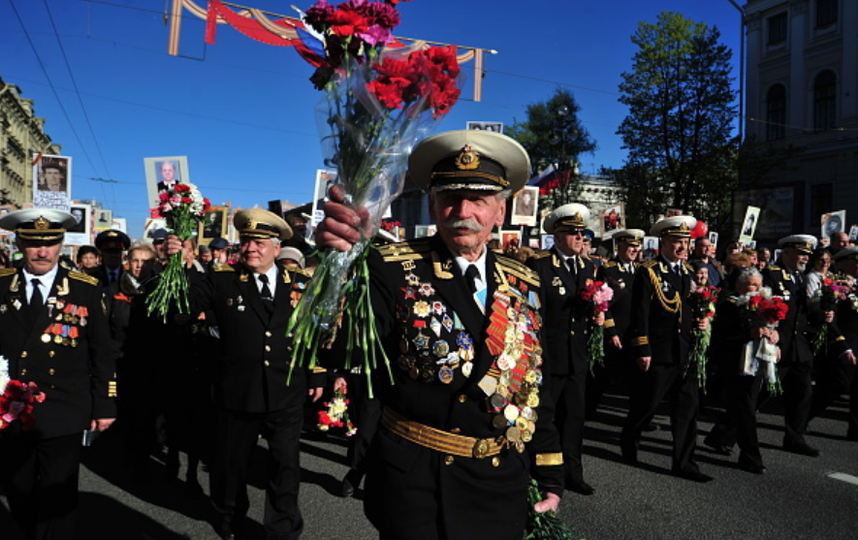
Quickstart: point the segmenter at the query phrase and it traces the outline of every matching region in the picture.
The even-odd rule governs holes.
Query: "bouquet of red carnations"
[[[353,352],[361,351],[363,373],[370,379],[381,358],[389,372],[389,363],[379,342],[369,299],[369,280],[366,262],[370,240],[377,231],[383,214],[402,189],[408,156],[414,144],[426,136],[457,100],[460,93],[457,82],[460,73],[455,46],[394,50],[396,43],[390,32],[400,21],[395,0],[384,1],[352,0],[335,6],[321,0],[306,12],[304,17],[305,31],[300,33],[305,46],[303,56],[318,68],[310,80],[326,94],[317,111],[327,165],[335,166],[349,205],[366,208],[369,222],[362,239],[348,252],[326,251],[289,325],[294,345],[292,366],[313,367],[321,343],[333,337],[344,319],[351,322],[346,330],[348,365]]]
[[[45,399],[45,394],[38,391],[38,387],[34,382],[26,383],[10,379],[8,371],[8,360],[0,355],[0,430],[5,429],[16,420],[20,420],[22,430],[29,430],[34,426],[36,418],[33,412],[33,403],[42,403]]]
[[[198,229],[198,225],[211,205],[209,200],[203,197],[195,185],[187,183],[178,183],[166,191],[159,194],[159,204],[158,209],[160,216],[166,219],[168,228],[182,241],[190,239]],[[170,256],[167,266],[158,276],[159,281],[155,289],[147,298],[148,314],[157,313],[165,322],[171,306],[176,306],[178,313],[187,314],[190,310],[188,298],[188,284],[185,269],[184,255],[181,251]]]
[[[759,292],[748,293],[739,297],[736,304],[743,308],[748,322],[751,326],[776,328],[780,321],[785,320],[789,311],[789,306],[779,297],[771,295],[771,290],[767,287],[762,287]],[[746,344],[743,364],[741,370],[742,374],[751,376],[756,375],[761,362],[765,364],[767,385],[769,392],[773,395],[779,395],[782,390],[775,367],[779,359],[779,351],[776,345],[772,344],[767,338],[760,338]]]
[[[711,336],[711,320],[706,329],[692,329],[692,341],[688,364],[685,368],[685,375],[693,367],[697,377],[699,387],[705,390],[706,382],[706,367]],[[702,286],[691,292],[688,298],[692,320],[712,319],[715,317],[715,305],[720,289],[712,286]]]
[[[826,278],[822,279],[821,285],[816,295],[821,312],[835,311],[839,302],[848,300],[851,289],[846,276],[834,276],[831,278]],[[814,337],[812,344],[812,348],[814,355],[818,354],[827,342],[828,338],[829,323],[823,322],[819,330]]]
[[[587,283],[580,292],[580,298],[592,306],[594,315],[607,312],[609,308],[610,302],[613,298],[613,290],[605,282],[599,281]],[[604,325],[593,325],[588,340],[588,350],[591,375],[595,365],[604,365]]]
[[[335,390],[331,400],[322,404],[327,408],[318,412],[318,421],[317,426],[320,431],[326,432],[333,428],[345,428],[345,435],[348,437],[357,433],[357,429],[351,421],[348,412],[348,406],[350,402],[346,397],[346,391],[339,388]]]

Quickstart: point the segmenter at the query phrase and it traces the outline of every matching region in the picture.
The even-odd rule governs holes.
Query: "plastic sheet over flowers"
[[[459,74],[454,51],[450,49],[438,53],[431,50],[401,55],[387,55],[372,64],[347,60],[326,86],[326,95],[316,110],[327,165],[336,168],[339,182],[347,194],[347,204],[355,208],[365,208],[369,217],[362,233],[362,239],[348,252],[329,251],[322,252],[322,260],[290,321],[289,330],[293,338],[293,366],[314,367],[321,344],[344,330],[347,341],[346,369],[350,367],[353,353],[359,353],[364,374],[369,379],[382,360],[389,364],[378,341],[370,298],[367,258],[371,240],[377,231],[383,215],[392,202],[402,192],[408,156],[414,144],[428,135],[458,96],[458,91],[438,94],[439,81],[453,81]],[[343,321],[349,321],[348,328],[339,328]]]

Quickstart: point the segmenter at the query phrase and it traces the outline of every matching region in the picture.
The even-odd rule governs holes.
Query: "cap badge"
[[[684,222],[680,225],[679,229],[680,231],[685,232],[689,231],[689,229],[686,223]]]
[[[257,224],[255,220],[253,219],[248,219],[247,223],[246,228],[250,230],[254,230],[257,229]]]
[[[581,213],[580,212],[576,212],[572,217],[573,220],[577,222],[583,222],[583,217]]]
[[[455,160],[456,167],[461,170],[472,170],[477,169],[480,165],[479,155],[474,151],[470,145],[465,145]]]
[[[35,219],[34,225],[35,229],[40,230],[45,230],[49,228],[50,224],[50,223],[47,219],[43,217],[39,217],[36,221]]]

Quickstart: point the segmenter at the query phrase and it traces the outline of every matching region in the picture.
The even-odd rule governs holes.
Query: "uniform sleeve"
[[[116,418],[116,405],[115,400],[118,391],[116,380],[116,351],[111,338],[108,318],[106,312],[104,297],[100,287],[93,286],[88,288],[89,295],[87,302],[89,316],[87,320],[87,341],[89,349],[90,365],[90,380],[93,408],[92,419]]]
[[[651,279],[652,269],[642,266],[635,275],[631,313],[631,324],[630,328],[633,346],[637,352],[637,357],[648,357],[652,355],[649,339],[649,315],[653,292],[653,284]]]

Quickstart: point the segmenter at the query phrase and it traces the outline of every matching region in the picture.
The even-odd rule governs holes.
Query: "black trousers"
[[[349,379],[349,393],[352,399],[356,399],[356,406],[352,410],[357,411],[353,420],[358,429],[357,433],[350,438],[347,454],[347,459],[350,469],[357,471],[362,474],[366,474],[367,464],[367,455],[379,426],[382,413],[382,407],[378,398],[370,398],[366,386],[366,380],[363,374],[352,374]]]
[[[763,465],[758,439],[756,415],[756,411],[759,394],[762,388],[764,379],[764,370],[762,367],[755,376],[732,375],[727,381],[729,399],[727,407],[716,423],[707,437],[707,443],[729,447],[738,442],[742,459],[759,466]]]
[[[43,439],[30,432],[20,431],[19,426],[13,424],[0,435],[0,478],[7,496],[12,515],[24,531],[28,539],[39,540],[73,540],[75,515],[78,502],[78,487],[82,434],[78,433],[54,438]]]
[[[783,396],[785,431],[783,441],[784,446],[795,444],[806,444],[805,437],[809,422],[812,400],[812,383],[811,378],[812,364],[808,362],[804,363],[793,362],[788,364],[778,364],[779,376],[783,391]]]
[[[215,449],[212,464],[210,492],[213,504],[223,517],[238,528],[248,511],[247,474],[249,463],[261,433],[268,441],[267,477],[265,508],[263,521],[268,540],[293,540],[299,537],[303,528],[303,520],[298,504],[298,496],[300,480],[299,439],[303,417],[303,402],[294,406],[269,413],[247,413],[225,410],[218,411],[217,416]]]
[[[855,376],[856,368],[850,362],[832,354],[823,359],[817,366],[816,386],[814,387],[811,408],[809,415],[812,420],[827,409],[840,396],[849,392],[850,397],[847,424],[847,436],[858,437],[858,382]]]
[[[634,360],[632,356],[632,346],[623,340],[623,349],[616,349],[606,338],[604,365],[594,365],[592,375],[588,370],[586,386],[586,418],[591,419],[595,418],[598,406],[605,391],[614,383],[618,383],[621,393],[628,395],[630,371],[634,366]]]
[[[669,402],[673,442],[672,467],[673,472],[687,473],[700,471],[694,459],[697,431],[697,417],[699,404],[697,379],[693,376],[683,376],[683,368],[678,365],[651,365],[647,371],[638,370],[631,383],[630,409],[621,434],[621,446],[637,448],[644,428],[649,425],[663,399],[667,397]]]
[[[556,416],[555,422],[560,435],[566,479],[572,482],[580,482],[584,481],[582,460],[585,416],[586,385],[588,369],[586,362],[571,362],[573,372],[567,375],[551,375],[550,380],[550,391],[555,403]]]

